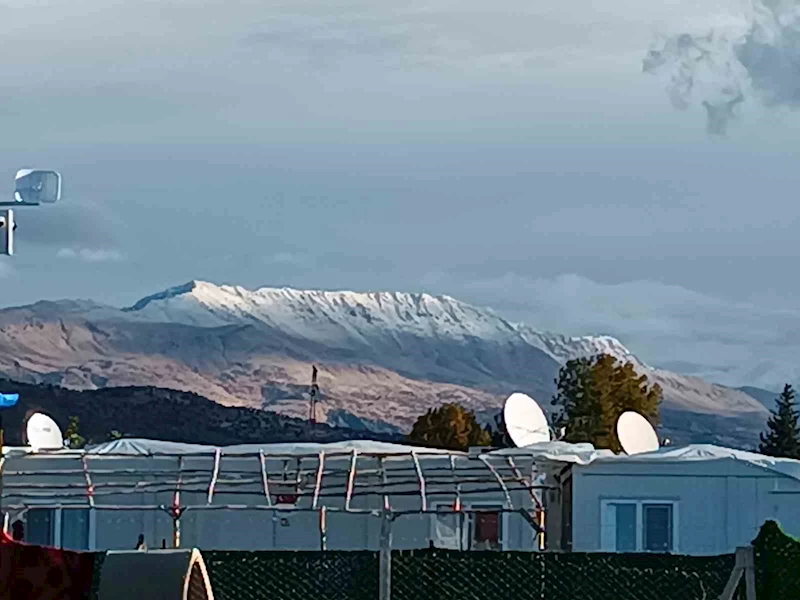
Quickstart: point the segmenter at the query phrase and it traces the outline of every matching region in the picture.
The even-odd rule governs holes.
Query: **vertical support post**
[[[2,439],[2,418],[0,415],[0,515],[3,515],[4,520],[3,529],[4,534],[8,532],[8,527],[9,513],[2,510],[3,492],[3,469],[6,459],[3,454]]]
[[[750,546],[742,549],[742,560],[744,571],[746,588],[746,600],[757,600],[756,595],[755,563],[754,558],[754,550],[752,546]]]
[[[461,486],[458,480],[456,469],[455,457],[451,454],[450,459],[450,466],[453,477],[453,481],[455,486],[455,494],[456,496],[454,506],[455,515],[458,521],[458,526],[457,531],[459,543],[458,547],[460,551],[464,551],[464,540],[465,534],[464,530],[465,518],[461,494]]]
[[[320,551],[327,551],[327,507],[323,505],[319,511],[319,518],[320,540]]]
[[[87,500],[90,508],[94,508],[95,504],[94,499],[94,489],[90,473],[88,464],[88,460],[85,454],[82,457],[82,465],[86,487]]]
[[[182,481],[182,475],[183,457],[178,457],[178,476],[171,514],[172,514],[173,526],[173,548],[181,548],[181,535],[180,520],[183,510],[181,506],[180,494]]]
[[[391,600],[391,573],[392,569],[391,540],[391,531],[393,516],[385,507],[381,512],[380,552],[379,555],[379,600]]]
[[[421,502],[421,509],[423,513],[427,511],[427,498],[426,483],[417,452],[412,450],[411,454],[418,480]]]
[[[736,549],[736,560],[734,569],[731,574],[721,595],[718,600],[732,600],[742,577],[744,574],[746,587],[746,600],[757,600],[756,596],[754,558],[754,554],[752,546],[740,547]]]
[[[259,456],[261,471],[263,490],[267,504],[270,508],[273,505],[270,491],[267,467],[266,457],[263,450],[259,450]]]
[[[0,218],[0,223],[5,229],[5,245],[4,255],[13,256],[14,250],[14,231],[15,227],[14,216],[14,211],[11,209],[6,209],[4,217]]]

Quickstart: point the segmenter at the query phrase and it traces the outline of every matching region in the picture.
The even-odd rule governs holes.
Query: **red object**
[[[276,497],[276,504],[292,505],[296,504],[298,497],[296,494],[277,494]]]
[[[475,538],[475,542],[482,542],[487,541],[491,543],[496,543],[499,541],[500,527],[500,513],[486,512],[481,513],[476,513]]]
[[[13,540],[5,532],[0,532],[0,600],[84,600],[89,597],[93,576],[95,553],[81,553],[27,544]]]

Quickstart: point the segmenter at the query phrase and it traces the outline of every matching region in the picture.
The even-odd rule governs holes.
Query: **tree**
[[[86,444],[86,440],[79,432],[79,419],[75,416],[71,416],[69,419],[68,426],[65,435],[69,448],[76,449],[83,448]]]
[[[491,434],[479,424],[473,412],[457,404],[449,403],[437,408],[430,409],[415,422],[409,437],[410,442],[426,446],[463,451],[473,446],[488,446],[491,442]]]
[[[647,376],[639,374],[632,362],[621,363],[611,355],[602,354],[592,358],[581,358],[568,361],[560,370],[556,381],[557,392],[551,403],[559,409],[552,423],[556,429],[566,428],[565,441],[575,443],[590,442],[597,448],[608,448],[615,452],[622,451],[616,432],[616,421],[623,412],[631,410],[642,414],[656,424],[659,416],[659,407],[663,394],[659,384],[648,386]]]
[[[515,447],[515,445],[508,434],[504,419],[503,409],[494,416],[494,426],[488,424],[485,428],[490,437],[490,445],[495,448],[508,448]]]
[[[800,427],[797,422],[800,416],[795,405],[796,393],[790,384],[786,384],[782,392],[778,398],[776,408],[771,411],[771,415],[767,423],[767,432],[760,434],[760,446],[759,451],[763,454],[776,457],[784,457],[796,459],[800,459]]]

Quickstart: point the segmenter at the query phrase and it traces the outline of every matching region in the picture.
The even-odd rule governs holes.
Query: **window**
[[[47,546],[54,546],[56,541],[55,538],[55,517],[56,511],[52,509],[43,509],[35,508],[28,511],[26,517],[27,524],[25,528],[26,542],[33,544]]]
[[[59,509],[32,508],[27,511],[25,518],[26,522],[24,526],[24,541],[38,545],[59,547],[72,550],[89,550],[93,548],[90,542],[91,523],[93,519],[90,509],[79,508]]]
[[[464,537],[464,530],[463,523],[466,516],[462,513],[453,512],[453,505],[446,503],[435,503],[430,507],[439,514],[431,515],[431,543],[433,547],[457,550],[463,550],[466,545]]]
[[[469,514],[468,543],[468,550],[502,550],[503,540],[503,516],[502,507],[494,506],[471,505]]]
[[[503,550],[504,516],[502,507],[495,505],[482,505],[476,504],[464,505],[463,512],[453,512],[453,504],[435,503],[430,508],[440,513],[431,515],[431,541],[434,547],[464,550]]]
[[[470,548],[478,550],[500,550],[502,538],[502,512],[485,512],[481,511],[472,514],[470,522],[472,526],[471,531]]]
[[[71,550],[89,550],[90,509],[67,509],[62,511],[60,522],[60,534],[59,547]]]
[[[677,503],[671,501],[649,500],[604,500],[601,504],[601,550],[613,552],[651,552],[668,553],[677,551]]]

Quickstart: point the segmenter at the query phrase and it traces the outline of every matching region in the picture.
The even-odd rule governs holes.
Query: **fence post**
[[[743,574],[745,578],[746,588],[746,600],[756,600],[754,552],[752,545],[745,547],[740,547],[736,549],[736,560],[734,569],[731,574],[722,594],[718,600],[732,600]]]
[[[391,539],[392,516],[390,512],[384,508],[381,515],[380,549],[379,560],[379,600],[391,600],[391,572],[392,568]]]
[[[742,549],[742,563],[744,571],[746,587],[746,600],[756,600],[756,589],[755,570],[754,549],[751,545]]]

